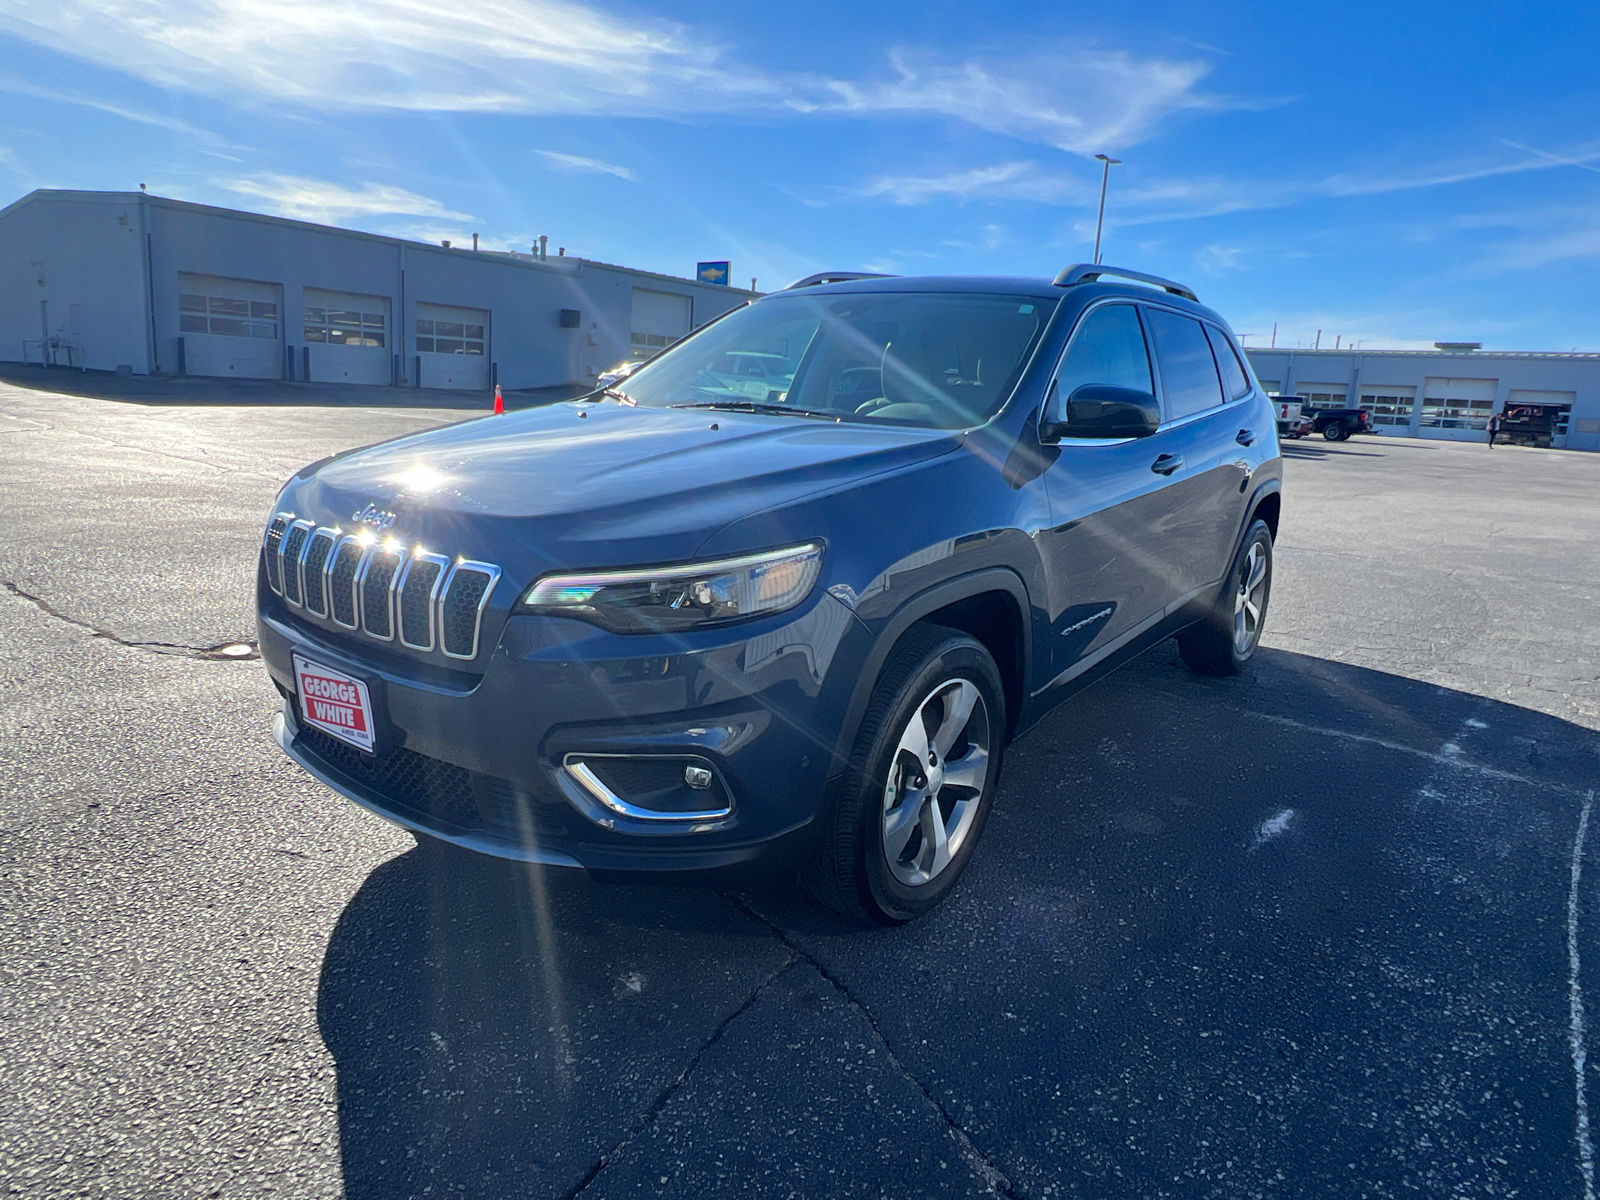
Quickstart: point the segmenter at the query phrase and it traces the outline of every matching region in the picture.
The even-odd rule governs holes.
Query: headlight
[[[520,613],[566,616],[589,621],[617,633],[671,632],[782,611],[800,603],[810,591],[819,573],[822,547],[813,543],[745,556],[669,567],[546,576],[528,589],[515,610]]]

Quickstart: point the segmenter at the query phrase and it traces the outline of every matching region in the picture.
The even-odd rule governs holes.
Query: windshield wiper
[[[717,401],[677,404],[670,407],[681,409],[705,409],[781,415],[800,415],[828,419],[836,419],[840,414],[822,412],[795,406],[746,400],[723,400]]]

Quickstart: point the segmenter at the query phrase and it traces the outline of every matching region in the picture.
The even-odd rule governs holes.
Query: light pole
[[[1110,165],[1120,165],[1122,160],[1111,158],[1103,154],[1098,154],[1094,157],[1103,162],[1102,187],[1101,191],[1093,261],[1097,266],[1101,261],[1101,237],[1109,170]]]

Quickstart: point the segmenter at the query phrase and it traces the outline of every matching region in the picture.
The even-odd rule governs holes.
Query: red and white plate
[[[372,708],[367,687],[363,682],[348,675],[302,658],[296,653],[293,658],[301,715],[304,722],[370,753],[374,747]]]

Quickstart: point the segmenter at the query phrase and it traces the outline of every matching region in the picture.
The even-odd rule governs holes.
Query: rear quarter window
[[[1207,324],[1205,331],[1211,343],[1221,376],[1224,392],[1229,399],[1236,400],[1247,394],[1251,388],[1248,375],[1241,363],[1237,349],[1228,335],[1220,329]]]

